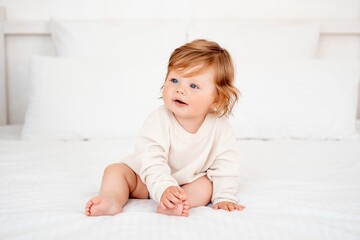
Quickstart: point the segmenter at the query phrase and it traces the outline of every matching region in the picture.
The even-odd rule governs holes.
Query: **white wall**
[[[6,6],[7,16],[8,19],[47,19],[52,16],[66,18],[181,18],[185,17],[202,18],[266,18],[301,19],[305,18],[318,19],[352,19],[360,17],[360,0],[184,0],[180,1],[170,0],[65,0],[0,0],[0,4]]]
[[[127,19],[131,18],[152,19],[322,19],[329,20],[360,19],[360,0],[217,0],[184,0],[180,1],[168,0],[50,0],[0,0],[0,4],[6,7],[6,18],[10,20],[47,20],[52,17],[71,19],[99,19],[110,18]],[[28,64],[30,56],[35,53],[49,55],[55,54],[49,36],[19,38],[11,36],[6,39],[8,85],[9,93],[8,103],[9,107],[9,123],[18,124],[23,122],[27,104],[28,81]],[[318,55],[322,58],[349,58],[360,59],[359,37],[349,36],[340,47],[334,37],[320,39],[323,43]],[[358,116],[360,117],[360,110]]]

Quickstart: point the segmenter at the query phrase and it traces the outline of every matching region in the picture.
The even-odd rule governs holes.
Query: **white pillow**
[[[53,41],[58,56],[65,57],[108,58],[115,58],[124,60],[133,59],[140,61],[156,63],[157,66],[162,67],[166,65],[171,52],[176,48],[182,45],[186,42],[186,30],[187,26],[186,22],[173,20],[161,21],[129,20],[65,20],[53,19],[50,23],[50,27]]]
[[[60,58],[39,56],[34,56],[31,61],[31,88],[28,108],[22,133],[22,139],[33,140],[74,140],[119,138],[135,136],[148,114],[158,106],[162,104],[160,89],[163,83],[166,72],[149,64],[130,63],[126,66],[122,61],[99,59]]]
[[[254,59],[263,58],[272,59],[276,58],[297,59],[314,58],[316,55],[319,39],[320,26],[315,24],[297,24],[279,25],[260,23],[253,23],[230,21],[205,22],[205,21],[193,21],[189,28],[189,40],[200,38],[216,41],[230,52],[231,54],[236,53],[236,56],[233,55],[235,63],[241,59]]]
[[[295,138],[304,139],[340,139],[349,138],[356,133],[355,123],[356,117],[358,87],[360,75],[360,61],[355,61],[293,60],[252,60],[239,62],[236,83],[242,95],[234,110],[234,117],[231,117],[231,121],[235,128],[236,136],[240,138],[261,139]]]

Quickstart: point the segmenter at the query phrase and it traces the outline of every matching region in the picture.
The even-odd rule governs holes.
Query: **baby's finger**
[[[169,194],[165,197],[167,197],[166,199],[171,202],[171,203],[176,205],[181,203],[182,201],[177,197],[173,194]]]
[[[240,211],[244,209],[246,207],[242,205],[235,205],[235,208]]]
[[[234,211],[235,208],[233,204],[227,204],[227,207],[229,211]]]
[[[185,193],[183,189],[181,188],[176,188],[176,190],[171,193],[179,200],[183,200],[184,198]]]
[[[180,192],[182,196],[181,200],[183,201],[187,200],[187,195],[185,191],[181,188],[180,187],[181,191],[182,192]]]
[[[167,210],[167,208],[161,200],[160,205],[160,207],[165,210],[166,208]]]
[[[166,208],[171,208],[169,209],[175,208],[178,206],[174,204],[168,199],[164,199],[162,202]]]

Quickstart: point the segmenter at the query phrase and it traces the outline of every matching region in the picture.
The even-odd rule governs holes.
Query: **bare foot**
[[[167,208],[165,209],[163,208],[159,205],[156,212],[168,215],[181,216],[187,217],[189,214],[189,212],[190,206],[188,201],[183,201],[182,204],[177,205],[177,208],[172,208],[174,209]]]
[[[120,213],[122,210],[122,208],[117,201],[117,200],[111,197],[97,196],[94,197],[88,201],[85,207],[85,214],[88,216],[95,216],[110,215],[114,215]]]

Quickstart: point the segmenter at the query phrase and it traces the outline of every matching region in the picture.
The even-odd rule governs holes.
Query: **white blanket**
[[[133,147],[133,140],[74,142],[27,142],[8,137],[0,141],[0,239],[194,239],[277,239],[303,239],[360,239],[360,141],[304,141],[294,140],[272,141],[237,141],[242,157],[242,163],[239,194],[240,202],[248,208],[241,212],[215,211],[209,206],[191,209],[189,217],[179,217],[156,214],[156,203],[151,200],[130,200],[122,213],[115,216],[89,217],[84,215],[84,205],[99,189],[103,168],[110,163],[118,161],[123,155],[131,151]]]

